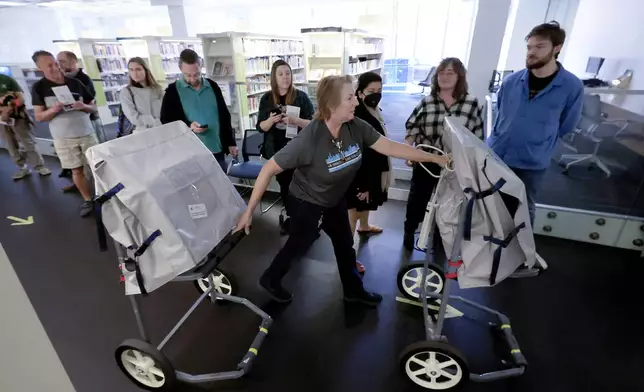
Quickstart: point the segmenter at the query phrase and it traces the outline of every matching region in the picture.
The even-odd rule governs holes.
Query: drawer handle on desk
[[[606,224],[606,220],[603,218],[599,218],[595,220],[596,224],[600,226],[604,226]]]
[[[555,219],[557,217],[557,213],[552,211],[547,213],[547,218],[551,219]]]
[[[589,238],[593,240],[597,240],[601,237],[600,236],[598,233],[594,232],[593,232],[589,234]]]
[[[551,232],[552,231],[552,227],[549,225],[547,225],[543,227],[543,231],[547,233]]]
[[[644,240],[640,239],[637,239],[633,240],[632,244],[638,247],[640,247],[644,246]]]

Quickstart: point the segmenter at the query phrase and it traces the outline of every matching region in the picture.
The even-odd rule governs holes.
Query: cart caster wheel
[[[420,298],[421,286],[421,282],[424,265],[423,263],[411,263],[400,268],[397,277],[398,290],[407,298],[413,300],[417,300]],[[444,273],[441,268],[433,264],[429,264],[426,279],[426,292],[438,294],[442,292],[445,282]]]
[[[460,387],[468,381],[470,376],[467,363],[461,353],[453,347],[445,343],[434,341],[423,341],[412,344],[405,348],[400,357],[400,366],[403,373],[413,382],[417,385],[429,390],[444,391],[449,390],[453,390]]]
[[[127,339],[116,349],[115,356],[118,366],[125,375],[139,387],[145,390],[154,391],[173,391],[176,383],[176,373],[169,361],[156,347],[146,342],[135,339]]]
[[[219,269],[214,269],[211,275],[212,275],[215,286],[214,290],[221,294],[233,296],[237,294],[237,284],[233,276]],[[210,283],[208,278],[200,278],[194,282],[197,289],[202,294],[208,289]],[[229,302],[217,299],[216,304],[225,304]]]

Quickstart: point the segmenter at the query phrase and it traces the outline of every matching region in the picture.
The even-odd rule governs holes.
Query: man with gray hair
[[[87,89],[79,80],[66,77],[61,70],[55,57],[49,52],[41,50],[33,54],[32,59],[44,76],[32,86],[32,102],[36,120],[48,123],[56,153],[59,157],[62,169],[71,169],[73,181],[84,200],[80,210],[81,216],[85,217],[90,215],[93,211],[92,193],[91,186],[84,173],[85,159],[84,155],[88,148],[97,144],[97,139],[89,117],[90,113],[96,113],[94,98]],[[61,102],[61,96],[70,94],[74,102]]]
[[[87,89],[92,96],[96,97],[96,91],[92,80],[78,65],[78,58],[75,53],[68,51],[61,51],[57,56],[57,60],[61,68],[67,77],[79,80]],[[100,143],[104,142],[107,140],[102,123],[98,114],[99,113],[91,113],[90,117],[98,139]]]
[[[180,53],[179,62],[179,67],[183,77],[167,87],[163,100],[160,117],[162,123],[165,124],[179,120],[185,123],[214,155],[223,170],[226,171],[225,155],[229,153],[235,157],[238,153],[235,140],[234,130],[231,123],[231,116],[221,90],[215,81],[202,77],[202,61],[196,52],[190,49],[185,49]]]

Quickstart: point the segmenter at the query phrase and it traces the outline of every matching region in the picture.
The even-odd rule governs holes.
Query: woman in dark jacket
[[[278,60],[273,63],[271,71],[271,91],[263,95],[260,101],[258,113],[257,130],[264,133],[264,141],[262,154],[264,158],[269,159],[286,145],[294,135],[287,134],[286,128],[288,124],[297,125],[297,133],[307,125],[313,117],[314,111],[313,106],[307,94],[294,88],[292,70],[289,64],[283,60]],[[283,235],[287,233],[290,221],[288,217],[290,217],[288,201],[288,190],[295,170],[286,170],[276,175],[276,179],[280,187],[280,193],[287,217],[283,222],[281,229]],[[299,107],[299,117],[291,117],[286,114],[287,106]]]
[[[384,229],[369,224],[369,217],[370,211],[374,211],[387,200],[387,192],[391,179],[391,164],[389,158],[372,149],[363,150],[361,166],[355,178],[346,195],[352,234],[356,232],[356,225],[359,234],[380,234]],[[386,130],[379,106],[382,90],[382,78],[377,73],[368,72],[360,75],[356,92],[359,104],[355,109],[355,116],[367,122],[379,133],[386,137]],[[366,268],[358,261],[357,268],[359,272],[364,272]]]

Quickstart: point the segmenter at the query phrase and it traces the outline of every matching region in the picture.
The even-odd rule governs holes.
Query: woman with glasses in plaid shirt
[[[445,58],[438,66],[431,80],[431,93],[422,100],[413,111],[406,123],[406,142],[411,145],[427,144],[443,150],[442,136],[444,118],[448,116],[461,118],[466,128],[482,139],[483,135],[482,109],[476,97],[469,95],[465,67],[458,58]],[[413,250],[415,243],[415,233],[419,224],[423,220],[425,209],[438,180],[430,175],[418,164],[408,162],[408,165],[413,166],[413,171],[404,227],[404,236],[403,245],[409,251]],[[437,175],[440,171],[440,166],[430,163],[424,166]],[[437,247],[440,241],[440,237],[435,230],[433,250]]]

